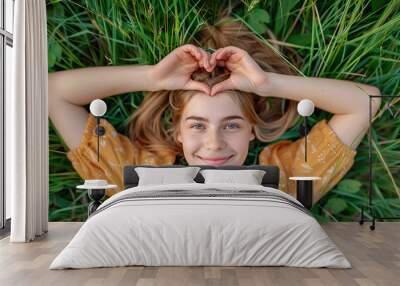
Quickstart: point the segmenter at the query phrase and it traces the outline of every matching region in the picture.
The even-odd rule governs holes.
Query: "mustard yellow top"
[[[340,140],[324,119],[316,124],[307,135],[307,164],[304,160],[304,136],[295,141],[283,140],[265,147],[259,154],[259,165],[277,165],[280,169],[280,178],[279,189],[296,197],[296,182],[288,179],[292,176],[320,176],[321,180],[314,181],[314,189],[313,202],[317,201],[326,193],[335,186],[353,165],[356,152]],[[80,145],[66,154],[68,158],[79,175],[84,179],[106,179],[108,183],[118,185],[117,189],[106,190],[107,197],[123,190],[123,166],[128,165],[173,165],[175,161],[175,156],[167,153],[156,155],[140,149],[127,137],[116,132],[113,126],[105,119],[101,119],[101,124],[107,132],[100,139],[100,163],[97,162],[97,137],[95,133],[96,119],[90,113]]]

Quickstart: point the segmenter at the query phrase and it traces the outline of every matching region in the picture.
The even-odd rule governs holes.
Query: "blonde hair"
[[[128,126],[130,139],[142,149],[156,154],[167,152],[182,156],[183,152],[181,144],[177,139],[181,115],[186,104],[198,91],[174,90],[176,91],[164,91],[148,92],[138,109],[132,115]],[[264,71],[285,74],[294,74],[290,67],[274,50],[259,39],[242,23],[226,16],[213,26],[208,25],[203,28],[198,35],[197,41],[203,47],[215,49],[233,45],[247,51]],[[230,91],[229,93],[253,127],[255,137],[262,142],[270,142],[276,140],[289,128],[294,125],[298,116],[296,110],[297,102],[273,97],[261,97],[255,94],[239,91]],[[203,71],[196,72],[191,76],[195,80],[204,82],[211,86],[224,80],[230,76],[221,68],[216,68],[211,74]]]

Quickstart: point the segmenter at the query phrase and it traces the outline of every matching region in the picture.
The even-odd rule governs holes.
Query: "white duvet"
[[[276,189],[256,185],[208,184],[191,183],[157,186],[140,186],[128,189],[113,196],[104,202],[95,214],[86,221],[71,241],[52,262],[49,269],[105,267],[136,265],[157,266],[271,266],[351,268],[351,265],[314,218],[300,208],[273,197],[277,196],[293,203],[301,204],[290,196]],[[221,192],[226,191],[244,191],[249,190],[262,191],[272,196],[271,199],[252,197],[201,197],[181,196],[124,200],[131,195],[144,194],[157,191],[164,192],[170,190],[186,190],[206,193],[210,190]]]

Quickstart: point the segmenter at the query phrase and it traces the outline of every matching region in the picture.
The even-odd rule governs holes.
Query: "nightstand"
[[[84,185],[80,185],[75,188],[80,189],[84,189],[88,191],[88,197],[89,197],[91,201],[88,207],[88,218],[101,204],[101,200],[105,195],[105,190],[108,189],[113,189],[117,188],[117,185],[113,185],[107,184],[108,183],[104,180],[85,180],[85,184]]]
[[[310,210],[312,206],[313,200],[313,181],[322,179],[321,178],[321,177],[304,176],[302,177],[291,177],[288,179],[296,181],[296,194],[297,200],[301,202],[304,206],[305,207]]]

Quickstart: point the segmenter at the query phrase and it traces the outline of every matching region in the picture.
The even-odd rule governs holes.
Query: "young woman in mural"
[[[218,25],[205,27],[199,35],[198,40],[202,48],[189,44],[177,48],[155,65],[102,67],[87,68],[53,73],[49,75],[49,117],[71,151],[66,154],[76,170],[83,179],[105,179],[120,187],[116,190],[107,190],[109,196],[123,189],[122,167],[129,164],[168,165],[175,164],[178,156],[183,156],[189,165],[242,165],[246,159],[250,142],[255,139],[268,142],[278,139],[286,130],[294,125],[298,117],[296,108],[299,101],[306,98],[312,100],[316,107],[334,114],[328,123],[325,119],[313,126],[308,136],[308,161],[304,163],[304,137],[295,141],[283,140],[267,146],[259,153],[259,164],[274,164],[280,167],[280,190],[294,195],[295,185],[287,179],[291,176],[321,176],[321,180],[315,182],[315,203],[343,177],[353,164],[356,150],[368,127],[368,94],[379,94],[379,90],[373,86],[347,81],[297,76],[286,62],[270,47],[261,41],[240,22],[225,18]],[[129,120],[129,136],[118,134],[110,123],[103,118],[100,123],[107,131],[101,138],[101,161],[97,162],[97,137],[94,131],[96,119],[83,108],[93,100],[133,91],[146,91],[147,95],[139,107]],[[377,113],[380,102],[375,101],[372,112]]]

